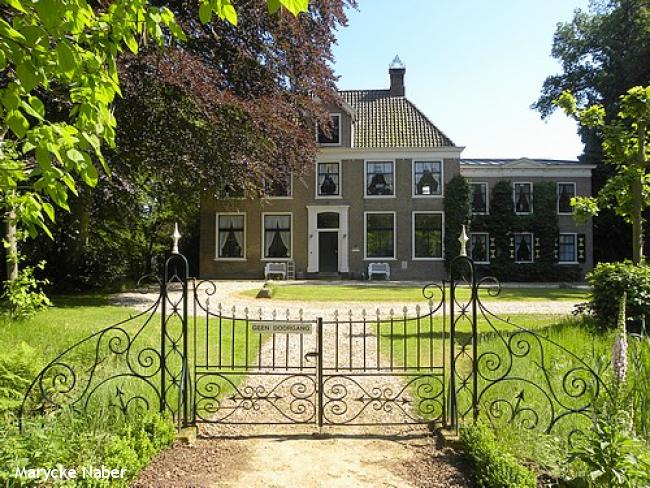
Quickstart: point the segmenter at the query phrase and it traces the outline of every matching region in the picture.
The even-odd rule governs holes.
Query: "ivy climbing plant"
[[[513,199],[513,187],[510,181],[504,180],[498,181],[491,189],[489,215],[470,215],[470,188],[464,178],[458,176],[449,184],[445,199],[446,234],[445,239],[447,263],[459,254],[458,236],[463,223],[470,223],[468,232],[484,232],[490,235],[490,263],[477,265],[482,276],[490,275],[506,281],[574,281],[580,278],[580,267],[576,265],[557,265],[556,246],[559,233],[559,224],[556,205],[556,186],[554,182],[541,182],[533,184],[533,213],[526,215],[517,215],[514,210]],[[532,263],[516,263],[514,259],[513,235],[520,232],[528,232],[534,234],[533,247],[534,259]]]

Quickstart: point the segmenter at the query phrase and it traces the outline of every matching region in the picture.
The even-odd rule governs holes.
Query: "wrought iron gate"
[[[428,286],[424,291],[432,300],[434,289],[441,294],[436,305],[431,299],[426,311],[416,307],[414,316],[409,316],[405,307],[397,317],[392,310],[385,319],[378,310],[372,316],[362,310],[356,318],[351,310],[343,316],[337,312],[328,320],[318,317],[306,319],[301,309],[295,318],[287,311],[281,316],[276,312],[266,316],[259,310],[229,308],[209,302],[217,290],[213,282],[195,282],[193,288],[193,329],[192,345],[194,390],[192,422],[246,424],[279,424],[356,425],[442,422],[446,414],[444,288]]]
[[[157,285],[158,297],[143,311],[126,320],[100,330],[71,346],[48,364],[33,381],[24,397],[19,418],[64,407],[83,413],[96,401],[123,415],[154,409],[170,414],[180,427],[197,423],[355,425],[419,423],[437,423],[455,427],[484,415],[493,423],[516,422],[530,429],[551,432],[559,429],[579,431],[592,412],[596,399],[607,390],[594,366],[540,332],[524,328],[489,312],[479,293],[495,298],[501,289],[494,278],[479,278],[472,260],[462,255],[452,261],[448,281],[423,287],[427,305],[410,314],[407,308],[383,316],[378,310],[337,313],[326,320],[300,312],[264,315],[260,310],[238,309],[213,302],[217,289],[213,282],[189,280],[186,258],[174,253],[165,263],[162,277],[146,277]],[[478,334],[479,325],[487,332]]]

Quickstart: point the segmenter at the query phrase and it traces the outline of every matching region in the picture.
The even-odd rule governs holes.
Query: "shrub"
[[[574,481],[581,481],[589,486],[608,488],[633,488],[650,486],[650,456],[647,448],[642,441],[634,437],[629,428],[629,418],[625,411],[619,411],[615,416],[600,415],[595,421],[593,430],[573,450],[569,459],[572,462],[579,461],[586,467],[586,475]]]
[[[475,468],[475,477],[478,485],[485,488],[535,488],[537,484],[537,477],[531,470],[521,465],[515,457],[502,446],[498,445],[493,432],[488,426],[480,424],[462,428],[460,437],[466,451],[471,458]]]
[[[37,467],[52,468],[60,465],[67,468],[97,467],[103,465],[111,468],[126,469],[126,478],[112,480],[78,479],[74,486],[111,486],[126,487],[131,479],[160,451],[171,444],[176,436],[173,421],[161,417],[156,413],[147,413],[141,417],[125,420],[107,411],[96,411],[86,416],[80,416],[64,411],[56,415],[44,418],[37,422],[29,421],[25,430],[21,435],[10,423],[0,430],[0,486],[26,486],[26,481],[16,476],[16,469]]]
[[[602,328],[612,328],[616,326],[616,322],[619,300],[623,292],[627,292],[626,309],[629,317],[640,318],[650,315],[650,266],[644,265],[636,265],[629,261],[610,263],[600,263],[587,276],[587,280],[592,288],[588,308],[595,317]]]
[[[40,280],[35,277],[34,273],[36,268],[43,270],[45,266],[44,260],[35,266],[25,266],[20,270],[16,279],[5,282],[5,291],[2,296],[5,303],[4,307],[13,319],[20,320],[24,320],[32,317],[38,312],[52,305],[49,299],[42,290],[42,286],[48,284],[48,280]]]
[[[460,235],[463,224],[468,224],[470,219],[470,189],[468,181],[463,176],[457,175],[447,184],[445,191],[444,203],[445,219],[445,240],[444,244],[446,265],[448,266],[451,260],[460,254],[460,244],[458,239]]]
[[[41,360],[35,349],[23,342],[19,346],[8,352],[0,352],[0,419],[4,417],[6,419],[16,413],[22,402],[24,395],[32,380],[40,371]]]

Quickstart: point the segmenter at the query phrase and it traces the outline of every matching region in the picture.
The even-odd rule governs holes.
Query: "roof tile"
[[[453,142],[426,117],[414,104],[404,97],[398,97],[390,96],[389,90],[346,90],[340,92],[343,100],[355,110],[357,115],[354,131],[354,146],[361,148],[407,148],[444,147],[454,146]]]

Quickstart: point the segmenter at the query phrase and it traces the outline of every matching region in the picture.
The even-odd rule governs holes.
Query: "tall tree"
[[[47,221],[54,222],[55,206],[69,210],[68,195],[77,193],[78,180],[91,187],[98,182],[97,162],[107,171],[101,145],[113,146],[115,137],[115,120],[110,106],[121,91],[117,67],[118,56],[126,49],[136,54],[142,42],[161,46],[170,42],[170,37],[182,39],[186,36],[175,20],[171,10],[163,6],[153,6],[146,0],[0,0],[0,204],[5,210],[9,255],[7,273],[9,278],[15,277],[17,257],[15,230],[19,222],[32,237],[43,231],[51,235]],[[196,0],[192,4],[200,9],[200,19],[209,23],[215,13],[218,18],[237,24],[237,13],[231,0]],[[276,13],[282,5],[295,14],[306,9],[309,0],[268,0],[268,9]]]
[[[650,80],[650,0],[592,0],[588,13],[577,9],[571,22],[559,23],[553,40],[552,55],[561,63],[562,73],[546,77],[540,96],[533,106],[545,119],[557,108],[553,102],[565,91],[574,93],[578,109],[597,104],[604,106],[607,117],[614,117],[619,109],[619,97],[635,86],[646,86]],[[631,249],[630,232],[613,211],[602,209],[594,222],[595,256],[597,260],[615,260],[628,256]],[[598,132],[593,128],[582,126],[579,131],[585,146],[581,161],[598,165],[593,174],[592,184],[594,193],[598,192],[615,173],[613,166],[604,164],[601,139]],[[607,245],[612,239],[625,244],[616,246]]]
[[[345,8],[356,4],[347,0],[324,0],[312,3],[308,12],[297,17],[285,14],[269,16],[264,0],[238,4],[237,27],[221,22],[200,23],[196,2],[180,0],[160,1],[155,5],[170,8],[187,34],[187,41],[164,50],[141,50],[138,56],[124,55],[119,63],[123,97],[114,104],[117,128],[115,149],[105,153],[113,176],[95,189],[84,189],[91,197],[72,210],[74,214],[57,229],[59,241],[68,242],[64,249],[69,269],[92,270],[99,275],[111,276],[97,268],[96,255],[113,256],[110,263],[118,263],[121,272],[140,273],[168,239],[169,226],[176,219],[191,227],[198,216],[199,198],[204,191],[219,194],[230,191],[258,194],[270,183],[293,173],[298,176],[313,160],[317,151],[313,129],[315,120],[326,126],[329,120],[324,104],[338,102],[332,63],[332,49],[337,28],[346,24]],[[35,255],[62,252],[53,245],[45,245]],[[140,260],[140,266],[121,267],[135,256]],[[118,217],[126,207],[131,218]],[[108,248],[100,251],[102,240]],[[66,276],[50,276],[54,281]]]
[[[609,206],[614,208],[617,214],[623,217],[632,224],[633,259],[636,264],[644,261],[644,225],[643,212],[650,204],[650,161],[647,157],[650,153],[650,86],[644,87],[632,87],[620,100],[620,109],[616,115],[608,119],[604,106],[596,104],[583,109],[577,109],[577,99],[569,92],[564,92],[556,102],[569,115],[574,116],[582,127],[597,130],[603,141],[603,150],[606,162],[614,167],[615,173],[600,191],[597,197],[579,197],[572,199],[572,205],[576,206],[578,217],[597,215],[601,208]]]

